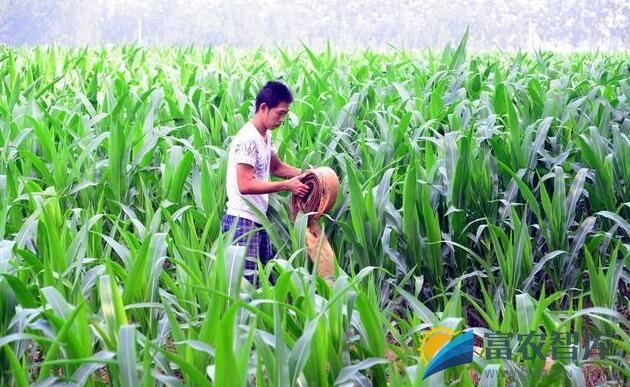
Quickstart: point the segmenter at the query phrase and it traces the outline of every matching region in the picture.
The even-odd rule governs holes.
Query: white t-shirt
[[[237,163],[243,163],[253,165],[255,178],[262,181],[268,181],[270,174],[270,161],[273,154],[277,154],[271,139],[271,132],[266,133],[266,142],[251,121],[244,125],[236,135],[232,141],[228,155],[228,161],[226,178],[227,196],[227,214],[248,219],[261,224],[262,222],[249,207],[246,201],[248,200],[258,208],[262,213],[266,213],[268,206],[268,194],[255,194],[243,195],[239,192],[237,180]]]

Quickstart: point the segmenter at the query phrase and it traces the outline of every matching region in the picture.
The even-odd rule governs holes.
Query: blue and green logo
[[[473,338],[474,336],[472,331],[461,332],[461,331],[456,332],[449,328],[440,326],[424,333],[420,341],[419,351],[421,360],[425,363],[426,367],[422,378],[425,379],[431,375],[438,372],[454,366],[470,363],[473,361]]]

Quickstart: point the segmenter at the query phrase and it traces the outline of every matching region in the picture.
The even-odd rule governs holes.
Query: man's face
[[[264,114],[265,123],[268,129],[274,129],[281,126],[289,109],[289,104],[286,102],[280,102],[277,106],[273,108],[269,108],[265,105],[263,106],[264,110],[263,112]]]

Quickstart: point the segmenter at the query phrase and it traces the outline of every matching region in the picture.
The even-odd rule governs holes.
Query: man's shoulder
[[[244,124],[241,128],[234,136],[233,141],[241,141],[255,139],[254,134],[255,134],[252,130],[252,124],[248,122],[248,123]]]

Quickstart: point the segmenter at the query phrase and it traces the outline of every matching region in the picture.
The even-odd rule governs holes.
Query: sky
[[[326,0],[322,1],[302,0],[168,0],[0,0],[0,43],[15,45],[54,44],[77,46],[131,43],[146,45],[178,45],[227,46],[242,48],[278,46],[296,47],[303,43],[315,47],[322,47],[328,42],[338,48],[379,48],[391,46],[414,49],[439,48],[448,42],[457,42],[468,26],[470,30],[469,48],[479,50],[525,50],[548,49],[563,51],[584,51],[597,50],[630,51],[630,0],[512,0],[506,1],[484,0],[392,0]]]

